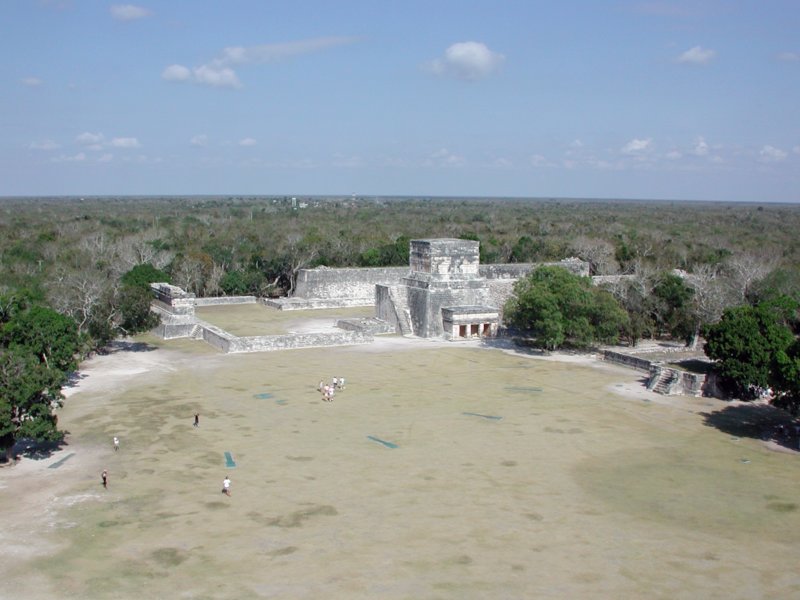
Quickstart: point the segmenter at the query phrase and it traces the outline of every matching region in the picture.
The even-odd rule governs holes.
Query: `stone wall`
[[[340,302],[336,306],[366,306],[373,305],[375,301],[375,284],[398,284],[402,278],[409,275],[409,267],[361,268],[331,268],[319,267],[315,269],[301,269],[298,273],[294,296],[307,300],[323,300]],[[351,304],[341,304],[344,300]]]
[[[199,307],[224,305],[251,304],[257,303],[257,298],[254,296],[224,296],[220,297],[211,297],[195,298],[195,306]]]
[[[332,333],[314,333],[240,337],[234,338],[226,351],[232,353],[275,351],[292,349],[350,345],[370,343],[374,338],[368,333],[361,331],[343,331]]]
[[[297,281],[293,297],[288,299],[265,300],[266,303],[283,310],[315,308],[335,308],[353,306],[376,306],[375,286],[379,284],[390,286],[401,284],[411,273],[410,267],[358,268],[335,268],[319,267],[314,269],[301,269],[298,273]],[[559,266],[579,275],[588,276],[588,264],[575,258],[557,262],[543,263],[518,263],[477,265],[477,277],[487,279],[490,289],[491,305],[502,307],[511,292],[514,282],[540,266]],[[475,265],[466,254],[462,263],[456,264],[457,274],[473,276]],[[449,265],[441,263],[446,259],[433,257],[437,273]],[[425,257],[418,258],[419,268],[426,268]]]
[[[603,359],[606,360],[629,367],[644,371],[650,373],[652,362],[648,360],[634,356],[608,350],[603,350],[602,355]]]

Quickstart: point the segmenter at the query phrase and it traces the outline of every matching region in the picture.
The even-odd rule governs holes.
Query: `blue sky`
[[[0,195],[211,194],[321,194],[523,196],[681,199],[800,203],[800,3],[796,0],[587,1],[243,0],[170,0],[127,4],[86,0],[8,0],[0,4],[1,83]]]

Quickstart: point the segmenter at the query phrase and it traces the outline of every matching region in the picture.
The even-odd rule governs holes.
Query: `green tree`
[[[793,415],[797,415],[800,408],[800,340],[796,339],[786,350],[779,350],[774,358],[773,386],[775,397],[773,401],[775,405],[790,411]]]
[[[139,286],[123,286],[120,290],[119,306],[120,322],[118,327],[121,332],[127,335],[132,335],[150,330],[159,325],[159,317],[150,308],[153,295],[150,289]]]
[[[13,350],[26,351],[35,356],[48,368],[55,371],[70,372],[77,368],[76,356],[80,347],[80,341],[75,321],[46,307],[35,305],[16,313],[2,328],[2,345]]]
[[[0,446],[9,458],[18,439],[29,438],[38,441],[52,441],[60,438],[53,409],[60,405],[61,387],[66,381],[69,373],[76,369],[81,337],[73,320],[46,307],[29,303],[30,299],[23,296],[0,297]]]
[[[784,373],[789,374],[791,368],[790,349],[795,339],[787,322],[798,305],[786,297],[774,302],[763,303],[756,306],[743,306],[725,309],[721,321],[706,328],[706,339],[705,352],[708,357],[716,361],[715,368],[731,392],[743,399],[754,399],[763,390],[780,381],[780,364],[785,365]]]
[[[165,272],[156,268],[151,263],[144,263],[134,267],[122,275],[120,280],[123,285],[137,286],[148,288],[150,283],[157,283],[161,282],[170,283],[170,276]]]
[[[671,273],[666,273],[661,275],[653,288],[653,317],[660,330],[668,333],[674,338],[690,340],[694,330],[694,320],[692,314],[691,300],[694,294],[692,288],[687,285],[681,277]]]
[[[585,347],[596,342],[612,343],[618,339],[619,334],[628,324],[627,314],[609,292],[593,286],[590,278],[578,276],[561,267],[540,267],[515,284],[513,296],[506,305],[504,312],[506,321],[511,325],[531,332],[543,348],[556,349],[566,342],[578,347]]]

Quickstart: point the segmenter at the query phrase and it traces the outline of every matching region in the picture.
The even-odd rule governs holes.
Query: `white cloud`
[[[665,156],[668,160],[679,160],[683,156],[681,152],[676,150],[672,150],[668,152],[667,152]]]
[[[137,148],[141,146],[137,138],[129,137],[120,137],[118,138],[113,138],[110,144],[112,147],[121,148]]]
[[[627,155],[640,156],[648,152],[652,149],[652,138],[642,139],[637,139],[635,138],[626,143],[621,149],[622,153]]]
[[[37,87],[43,84],[42,80],[36,77],[26,77],[21,80],[22,84],[28,87]]]
[[[454,77],[460,79],[473,81],[487,77],[497,71],[505,60],[504,55],[491,51],[484,43],[468,41],[454,44],[447,48],[443,57],[434,60],[427,64],[427,69],[437,75]]]
[[[247,147],[251,147],[257,145],[257,141],[253,138],[249,137],[243,139],[238,142],[239,146]]]
[[[106,153],[97,158],[98,162],[111,162],[113,159],[113,154],[107,153]]]
[[[208,144],[208,136],[204,134],[200,134],[192,137],[190,141],[190,145],[201,147],[206,147]]]
[[[759,152],[759,162],[779,162],[785,160],[787,157],[787,153],[781,149],[768,145],[764,145]]]
[[[216,87],[238,88],[242,87],[237,75],[231,68],[214,65],[203,65],[192,70],[182,65],[174,64],[165,68],[162,72],[161,76],[165,81],[184,82],[189,82]]]
[[[778,60],[789,62],[800,62],[800,53],[794,52],[782,52],[777,55]]]
[[[99,150],[103,148],[104,137],[102,133],[97,133],[85,132],[76,136],[76,143],[90,150]]]
[[[702,65],[708,64],[716,56],[716,52],[714,50],[702,48],[701,46],[695,46],[684,52],[676,59],[680,63],[684,63]]]
[[[112,16],[115,20],[126,21],[138,20],[146,17],[150,15],[151,11],[143,7],[127,4],[125,5],[112,5],[109,10]]]
[[[200,84],[209,85],[213,87],[223,87],[238,88],[242,87],[241,83],[233,70],[227,67],[219,67],[207,65],[203,65],[193,70],[194,81]]]
[[[163,70],[161,76],[165,81],[189,82],[216,87],[241,88],[242,86],[237,74],[231,67],[236,65],[257,64],[280,61],[296,56],[318,52],[330,48],[355,42],[357,38],[351,37],[322,37],[277,44],[267,44],[247,47],[239,46],[226,47],[222,51],[221,55],[207,63],[191,69],[183,65],[173,64]]]
[[[39,150],[54,150],[59,148],[61,146],[52,140],[46,139],[45,140],[32,142],[28,145],[30,149]]]
[[[170,81],[187,81],[192,78],[192,74],[189,68],[182,65],[174,64],[165,68],[162,72],[161,78]]]
[[[709,146],[706,142],[702,136],[697,136],[694,147],[692,153],[698,156],[704,156],[708,155],[709,150]]]

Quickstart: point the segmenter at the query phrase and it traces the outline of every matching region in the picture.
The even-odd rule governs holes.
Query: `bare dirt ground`
[[[794,454],[770,452],[761,440],[738,436],[709,425],[709,417],[729,406],[711,399],[663,397],[644,390],[640,374],[579,356],[532,356],[503,348],[388,337],[370,345],[243,355],[220,355],[200,342],[141,340],[150,344],[87,360],[58,417],[69,433],[67,445],[50,456],[0,469],[3,559],[0,563],[0,598],[444,598],[799,598],[800,513],[797,489],[800,463]],[[330,403],[321,401],[316,382],[344,375],[349,385]],[[222,478],[232,479],[232,497],[221,494]],[[99,483],[102,469],[109,469],[108,490]],[[117,453],[110,442],[116,434],[122,442]],[[192,427],[194,413],[200,413],[200,428]],[[226,451],[236,466],[226,468]]]

